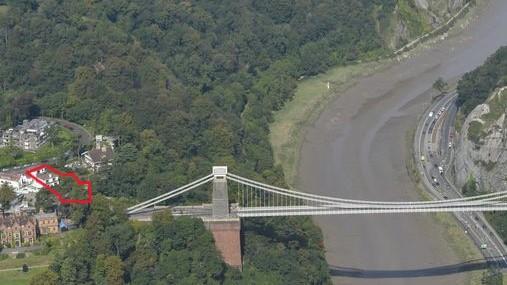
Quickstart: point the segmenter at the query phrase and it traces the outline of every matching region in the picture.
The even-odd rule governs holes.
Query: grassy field
[[[375,62],[358,64],[342,67],[336,67],[323,74],[302,80],[298,85],[294,98],[289,102],[279,111],[275,113],[273,122],[270,127],[270,139],[273,149],[276,163],[282,166],[289,186],[295,183],[294,178],[296,174],[299,150],[302,137],[302,131],[305,126],[313,121],[331,99],[342,91],[354,84],[354,78],[372,73],[387,65],[388,61],[379,63]],[[329,89],[326,87],[329,81]]]
[[[8,7],[4,5],[0,5],[0,16],[2,16],[6,14],[8,10]]]
[[[0,284],[11,285],[28,285],[31,277],[32,276],[37,273],[45,270],[45,268],[34,268],[25,273],[20,270],[18,271],[8,271],[0,272]]]
[[[16,259],[17,258],[10,257],[4,260],[0,261],[0,272],[5,269],[20,268],[23,264],[27,264],[29,266],[36,266],[47,265],[51,263],[53,259],[54,258],[50,255],[41,255],[39,256],[35,255],[31,255],[24,258]],[[6,284],[1,282],[0,282],[0,284]]]
[[[0,284],[19,285],[23,284],[24,285],[28,284],[31,276],[46,269],[46,266],[50,264],[53,260],[53,256],[49,255],[35,256],[37,255],[31,255],[24,258],[17,259],[12,257],[10,257],[4,260],[0,261]],[[21,271],[22,264],[27,264],[29,267],[29,271],[25,273]],[[37,268],[32,268],[34,266]]]

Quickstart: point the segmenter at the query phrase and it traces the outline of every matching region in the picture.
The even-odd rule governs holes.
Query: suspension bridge
[[[131,219],[149,221],[154,212],[169,209],[174,216],[187,216],[200,217],[213,234],[217,247],[228,264],[237,267],[241,267],[240,230],[240,218],[259,217],[318,215],[377,214],[454,212],[507,211],[507,191],[502,191],[470,197],[444,200],[420,201],[377,201],[357,200],[318,195],[277,187],[249,179],[229,172],[226,166],[215,166],[210,174],[178,188],[128,208],[127,213]],[[190,206],[160,206],[159,204],[168,200],[173,199],[197,188],[212,183],[212,203]]]

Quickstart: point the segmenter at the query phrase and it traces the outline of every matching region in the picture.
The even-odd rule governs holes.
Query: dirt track
[[[440,76],[446,79],[454,78],[478,66],[501,45],[507,45],[507,0],[491,0],[475,22],[458,35],[441,42],[411,58],[396,64],[371,76],[359,79],[356,85],[337,97],[306,132],[305,141],[301,149],[300,188],[315,193],[341,197],[372,200],[420,200],[419,196],[408,176],[405,164],[408,155],[406,133],[416,125],[417,117],[429,102],[432,83]],[[466,274],[454,272],[470,270],[470,267],[462,267],[460,263],[465,262],[457,257],[444,237],[443,228],[427,215],[390,215],[386,216],[335,216],[316,218],[324,233],[328,262],[338,284],[417,284],[465,284]]]

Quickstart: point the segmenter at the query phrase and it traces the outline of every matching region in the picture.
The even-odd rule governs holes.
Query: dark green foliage
[[[489,269],[483,273],[483,276],[481,280],[481,284],[486,285],[502,285],[503,283],[503,276],[502,272],[496,269]]]
[[[467,180],[465,184],[463,185],[462,190],[463,195],[467,197],[476,196],[482,194],[482,192],[477,189],[477,183],[475,178],[471,175],[470,175]]]
[[[502,239],[507,245],[507,212],[494,212],[492,213],[487,213],[485,214],[488,219]]]
[[[433,84],[432,86],[433,88],[441,93],[442,93],[447,89],[448,85],[440,76]]]
[[[281,185],[283,178],[280,168],[274,166],[268,135],[273,110],[278,110],[293,96],[297,78],[318,73],[333,65],[354,62],[373,52],[379,54],[386,51],[376,25],[384,26],[395,5],[395,0],[334,0],[312,1],[287,0],[265,1],[160,1],[156,0],[48,1],[7,1],[10,12],[0,18],[0,127],[11,127],[23,119],[41,114],[66,119],[85,125],[97,133],[117,136],[119,140],[112,168],[92,177],[94,190],[109,196],[148,199],[209,173],[212,165],[227,164],[234,172]],[[280,219],[251,221],[245,225],[247,244],[245,255],[247,262],[244,275],[225,268],[212,249],[210,236],[203,231],[201,223],[191,220],[174,221],[166,230],[155,225],[142,230],[133,230],[118,213],[107,210],[106,202],[98,199],[91,208],[79,206],[65,207],[59,209],[84,228],[82,242],[77,243],[53,266],[63,284],[89,284],[115,280],[125,271],[124,279],[132,284],[168,283],[176,281],[182,284],[219,283],[236,284],[241,280],[248,284],[321,284],[327,282],[328,276],[322,252],[320,232],[306,219],[290,219],[289,223]],[[208,199],[209,191],[200,191],[177,201],[188,203]],[[97,262],[115,269],[111,276],[93,269]],[[281,268],[267,267],[257,256],[266,256]],[[196,238],[191,243],[175,231],[174,226]],[[118,256],[125,265],[122,269],[110,256]],[[49,207],[44,201],[39,207]],[[97,254],[105,254],[97,261]]]
[[[478,105],[483,103],[491,94],[491,93],[495,88],[507,85],[507,47],[501,47],[496,53],[489,57],[485,64],[466,74],[463,77],[458,84],[457,90],[459,95],[457,100],[457,104],[465,115],[467,115]]]

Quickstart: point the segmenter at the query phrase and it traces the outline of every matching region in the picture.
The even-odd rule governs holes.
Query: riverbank
[[[273,148],[274,156],[276,163],[282,166],[287,183],[291,186],[295,185],[297,181],[295,179],[297,173],[299,156],[299,151],[302,141],[304,128],[316,120],[318,116],[330,101],[338,94],[344,91],[355,84],[355,78],[366,76],[382,69],[390,64],[392,60],[382,60],[384,61],[364,63],[354,65],[335,67],[325,73],[302,80],[298,85],[293,99],[285,104],[284,108],[274,114],[274,121],[270,127],[270,141]]]
[[[411,46],[406,52],[399,53],[391,58],[346,66],[335,67],[324,73],[304,79],[299,82],[293,99],[285,104],[283,108],[274,114],[274,120],[270,127],[270,140],[273,150],[275,163],[281,165],[288,185],[293,186],[297,184],[296,177],[299,163],[300,151],[304,135],[304,129],[315,121],[328,103],[341,93],[356,84],[358,78],[366,77],[387,68],[394,63],[412,58],[422,51],[430,48],[440,41],[458,34],[474,21],[477,15],[477,11],[485,5],[484,1],[477,1],[477,6],[467,8],[468,12],[455,20],[454,24],[445,35],[438,34],[434,37],[421,41],[415,47]]]
[[[282,140],[274,144],[276,159],[286,169],[293,170],[288,176],[290,186],[296,184],[310,193],[358,199],[381,200],[420,200],[420,195],[406,174],[406,164],[407,152],[405,138],[406,131],[414,127],[421,112],[431,99],[426,93],[438,77],[446,79],[457,77],[479,65],[491,53],[507,41],[503,32],[491,28],[503,26],[507,12],[507,2],[492,0],[479,22],[473,12],[457,22],[454,29],[448,32],[446,41],[441,41],[441,37],[424,43],[371,73],[366,72],[345,81],[347,86],[340,89],[331,85],[328,91],[325,77],[308,78],[326,92],[316,94],[309,88],[312,101],[299,100],[300,108],[291,107],[292,115],[277,113],[276,121],[278,137],[272,135],[271,140]],[[390,215],[386,216],[339,216],[315,218],[323,232],[327,252],[326,257],[335,281],[350,284],[464,284],[471,279],[470,273],[451,271],[439,274],[441,268],[457,267],[465,261],[450,244],[445,232],[450,227],[444,223],[436,223],[431,215]],[[304,82],[298,88],[295,100],[302,96],[299,91]],[[296,173],[305,181],[295,181]],[[416,274],[421,267],[424,278]],[[281,112],[288,112],[289,103]],[[387,277],[376,279],[379,274]]]

